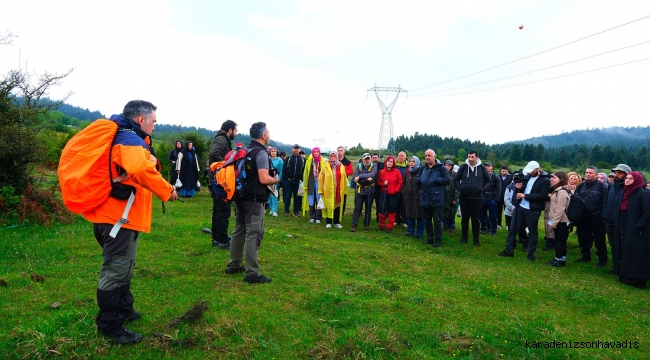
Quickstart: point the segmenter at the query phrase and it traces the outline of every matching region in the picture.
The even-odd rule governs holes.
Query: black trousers
[[[461,222],[462,238],[466,240],[468,238],[469,226],[470,219],[471,219],[473,238],[474,242],[479,240],[480,224],[479,220],[482,206],[482,199],[471,199],[463,197],[461,193],[460,202],[460,206],[462,218]]]
[[[228,243],[228,235],[229,219],[231,215],[231,204],[217,197],[213,197],[212,222],[211,230],[212,232],[212,239],[220,243]]]
[[[601,263],[607,263],[607,253],[605,237],[606,237],[605,225],[603,220],[599,217],[594,218],[590,218],[577,222],[577,234],[583,258],[590,260],[591,258],[591,250],[593,244],[596,248],[596,253]]]
[[[605,224],[606,232],[609,242],[611,250],[611,254],[613,265],[613,270],[618,274],[620,271],[620,238],[616,237],[613,224]]]
[[[423,218],[427,239],[427,243],[432,243],[435,241],[441,241],[443,233],[442,214],[442,208],[438,207],[434,208],[421,207]]]
[[[287,178],[282,181],[282,184],[284,189],[283,193],[284,209],[285,214],[290,213],[291,200],[293,197],[294,205],[294,214],[300,214],[302,209],[302,200],[298,193],[300,180]]]
[[[555,256],[558,260],[567,255],[567,241],[569,234],[568,226],[565,222],[560,222],[556,227],[554,232],[555,236]]]
[[[513,252],[515,247],[515,238],[519,230],[528,227],[529,231],[528,238],[529,243],[528,246],[528,253],[533,255],[537,247],[538,237],[538,223],[541,211],[527,209],[517,206],[512,218],[511,225],[508,231],[508,236],[506,242],[506,252]]]
[[[374,189],[366,195],[355,194],[355,206],[352,218],[352,226],[356,227],[359,221],[360,215],[363,207],[365,206],[364,226],[367,227],[370,225],[372,206],[374,193]]]

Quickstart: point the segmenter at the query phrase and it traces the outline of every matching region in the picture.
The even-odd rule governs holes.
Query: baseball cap
[[[451,160],[447,160],[446,159],[445,164],[454,165],[453,161]]]
[[[485,163],[485,166],[493,166],[492,162],[489,162],[489,161]]]
[[[362,155],[362,159],[369,158],[371,158],[371,155],[369,153],[365,153]]]
[[[632,170],[631,169],[628,165],[624,164],[619,164],[614,168],[612,170],[613,172],[618,171],[622,171],[629,174]]]
[[[300,148],[300,145],[296,144],[295,145],[294,143],[293,148]]]
[[[540,167],[539,163],[535,161],[530,161],[523,170],[523,174],[526,175],[530,173],[534,170]]]

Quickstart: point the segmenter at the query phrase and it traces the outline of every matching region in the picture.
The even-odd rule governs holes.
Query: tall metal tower
[[[390,153],[395,153],[394,145],[394,141],[390,148],[387,147],[390,142],[390,139],[393,138],[392,113],[393,108],[401,92],[408,92],[404,89],[402,89],[401,85],[397,87],[378,87],[376,86],[366,91],[374,91],[382,111],[382,118],[379,135],[378,148],[380,155],[382,149],[386,149]],[[391,92],[395,92],[396,96],[388,106],[384,104],[379,95],[380,92],[386,92],[386,95]]]

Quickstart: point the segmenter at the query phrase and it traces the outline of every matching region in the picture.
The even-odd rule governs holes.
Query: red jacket
[[[392,156],[388,156],[384,162],[384,168],[379,172],[377,184],[379,185],[381,192],[385,192],[389,195],[394,195],[400,192],[402,185],[402,177],[400,172],[395,166],[396,159]],[[389,159],[393,159],[393,167],[389,170],[387,170],[386,163]],[[388,180],[388,185],[385,185],[386,180]]]

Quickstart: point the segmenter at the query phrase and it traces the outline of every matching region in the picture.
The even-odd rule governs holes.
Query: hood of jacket
[[[473,172],[474,168],[482,164],[481,160],[479,159],[481,158],[477,158],[477,160],[476,165],[473,166],[470,164],[468,159],[466,159],[466,163]]]

